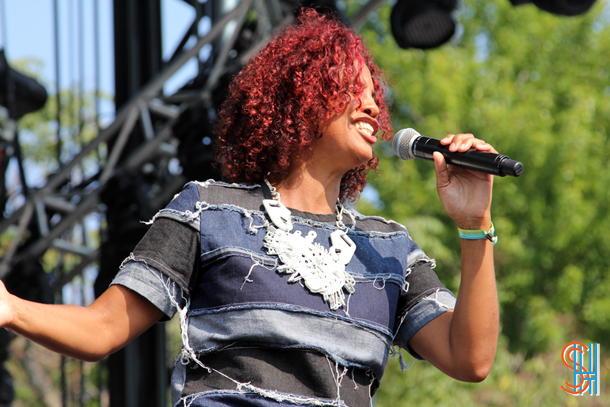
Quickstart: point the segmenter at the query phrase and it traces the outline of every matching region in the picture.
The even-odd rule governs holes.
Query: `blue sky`
[[[5,50],[9,61],[27,58],[33,58],[44,63],[43,77],[45,84],[50,92],[55,92],[55,78],[56,74],[54,0],[1,0],[3,14],[0,21],[2,38],[1,43]],[[80,81],[79,63],[80,49],[84,49],[84,77],[86,87],[90,89],[95,87],[94,46],[94,1],[81,0],[83,23],[79,23],[78,0],[59,0],[60,56],[60,70],[62,74],[60,81],[62,87]],[[98,20],[100,25],[101,67],[103,71],[100,76],[102,88],[107,91],[113,89],[114,83],[112,68],[114,62],[112,47],[112,0],[99,1],[99,11]],[[82,47],[79,39],[82,29]]]

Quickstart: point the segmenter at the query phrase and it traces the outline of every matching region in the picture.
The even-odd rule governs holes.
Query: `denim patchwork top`
[[[171,317],[178,312],[183,330],[183,348],[172,377],[172,399],[174,405],[211,406],[249,405],[258,406],[297,405],[368,406],[382,376],[391,347],[395,345],[408,349],[407,342],[422,326],[454,306],[454,297],[440,282],[432,269],[434,264],[411,239],[402,225],[377,217],[367,217],[353,211],[343,217],[349,236],[356,245],[356,252],[345,269],[356,281],[354,293],[345,293],[345,305],[333,311],[320,295],[312,293],[299,281],[289,282],[290,275],[276,271],[281,261],[264,248],[264,239],[270,221],[262,205],[262,200],[272,198],[269,189],[263,185],[241,185],[208,181],[188,183],[169,205],[154,217],[151,228],[123,265],[113,284],[121,284],[141,294]],[[316,241],[328,251],[331,233],[337,229],[335,215],[317,215],[291,210],[294,234],[297,230],[304,236],[314,230]]]

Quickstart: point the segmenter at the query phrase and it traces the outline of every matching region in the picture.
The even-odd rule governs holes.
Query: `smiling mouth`
[[[355,127],[362,131],[370,137],[373,137],[374,130],[373,126],[368,123],[361,121],[359,121],[355,123]]]

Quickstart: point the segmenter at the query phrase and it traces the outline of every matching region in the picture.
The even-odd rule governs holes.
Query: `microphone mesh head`
[[[413,142],[421,135],[415,130],[411,128],[407,128],[399,131],[395,134],[392,140],[392,147],[396,155],[398,155],[401,159],[406,160],[412,159],[414,158],[412,146]]]

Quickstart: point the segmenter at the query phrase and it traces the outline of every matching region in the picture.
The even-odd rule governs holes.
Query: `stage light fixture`
[[[510,0],[512,4],[516,6],[529,3],[532,3],[542,10],[555,14],[567,16],[573,16],[582,14],[588,11],[597,0]]]
[[[391,12],[390,20],[393,35],[398,45],[404,49],[412,48],[429,49],[437,47],[448,41],[454,35],[456,23],[453,13],[457,8],[459,0],[398,0]]]
[[[0,49],[0,105],[8,108],[9,112],[11,118],[18,119],[26,114],[40,109],[45,105],[47,98],[47,92],[44,86],[31,77],[25,75],[9,66],[5,55],[4,50]]]

